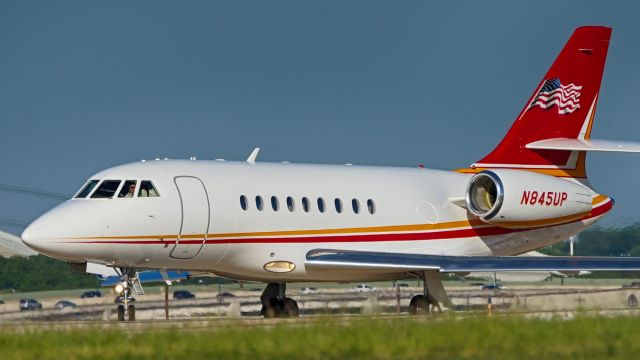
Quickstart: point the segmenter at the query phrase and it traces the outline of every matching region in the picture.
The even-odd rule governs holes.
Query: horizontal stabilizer
[[[640,152],[640,143],[635,142],[604,140],[598,140],[594,139],[588,140],[561,138],[554,138],[527,143],[526,148],[530,149],[551,150],[591,151],[616,152],[631,152],[633,153]]]
[[[307,270],[364,270],[385,271],[392,273],[431,270],[436,270],[443,273],[478,272],[511,271],[640,271],[640,257],[609,257],[549,256],[545,257],[535,256],[450,256],[415,254],[371,252],[339,250],[329,250],[317,249],[307,253],[305,266]]]

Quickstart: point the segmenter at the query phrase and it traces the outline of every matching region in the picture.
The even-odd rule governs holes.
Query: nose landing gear
[[[269,283],[265,288],[260,298],[262,304],[261,315],[266,318],[285,317],[299,317],[299,310],[297,302],[291,298],[286,297],[286,283]]]
[[[130,303],[131,295],[131,291],[134,286],[134,280],[138,279],[135,276],[136,273],[134,269],[122,267],[124,268],[115,268],[120,278],[120,282],[116,287],[116,293],[121,294],[116,298],[116,302],[123,302],[117,306],[117,313],[118,321],[135,321],[135,306]]]

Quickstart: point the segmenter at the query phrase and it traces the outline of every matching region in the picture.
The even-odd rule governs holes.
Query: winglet
[[[248,163],[252,165],[254,165],[256,161],[256,159],[260,150],[260,148],[255,148],[251,154],[249,156],[246,161]]]

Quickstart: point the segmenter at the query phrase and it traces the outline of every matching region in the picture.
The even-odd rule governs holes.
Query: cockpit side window
[[[113,197],[121,182],[121,180],[104,180],[99,186],[95,192],[91,196],[91,198],[111,198]]]
[[[136,182],[138,181],[134,180],[126,180],[123,185],[118,195],[118,198],[131,198],[135,196]]]
[[[76,198],[86,198],[91,192],[95,187],[98,184],[99,180],[91,179],[93,180],[88,181],[84,187],[78,193],[75,197]]]
[[[147,180],[142,180],[140,184],[140,187],[138,191],[138,197],[156,197],[160,196],[158,192],[151,181]]]

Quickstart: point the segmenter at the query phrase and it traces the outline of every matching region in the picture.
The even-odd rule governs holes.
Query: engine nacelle
[[[482,171],[472,177],[467,187],[466,200],[467,209],[483,221],[488,223],[507,228],[526,228],[557,224],[577,219],[587,214],[592,208],[592,191],[584,186],[560,178],[528,171],[518,170],[499,169]]]

